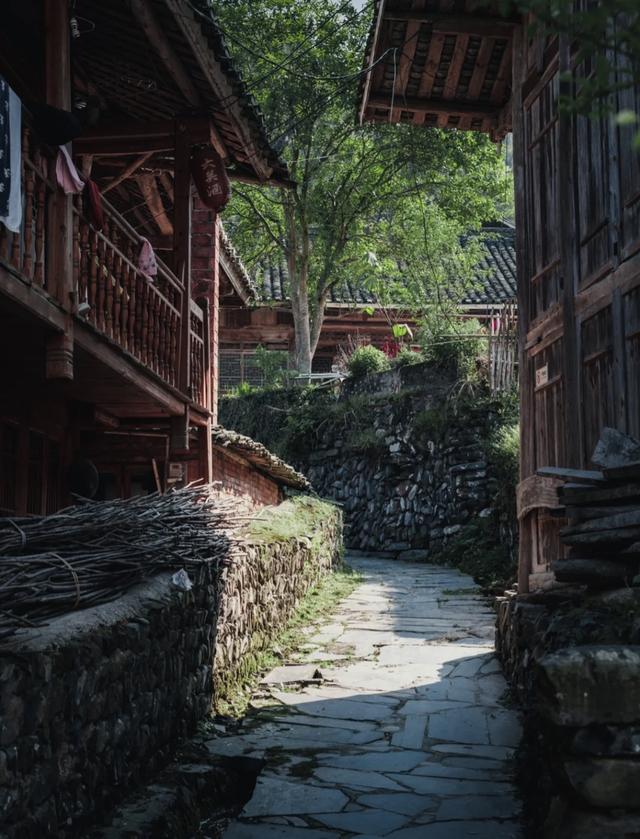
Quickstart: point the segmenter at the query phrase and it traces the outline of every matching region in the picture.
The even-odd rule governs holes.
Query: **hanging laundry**
[[[104,227],[104,213],[102,203],[102,197],[97,184],[90,178],[86,181],[84,190],[85,206],[85,210],[90,222],[95,229],[99,231]]]
[[[84,186],[84,182],[80,176],[66,147],[61,145],[59,148],[56,164],[56,177],[58,185],[64,190],[65,194],[77,194],[83,191]]]
[[[153,281],[157,275],[158,271],[156,256],[152,246],[148,239],[143,237],[141,240],[141,248],[138,257],[138,268],[143,275]]]
[[[22,104],[19,98],[2,77],[0,77],[0,220],[11,232],[18,232],[22,222],[21,155]]]
[[[10,88],[4,79],[0,78],[0,216],[4,217],[8,216],[11,175],[10,160],[11,154],[10,131]]]

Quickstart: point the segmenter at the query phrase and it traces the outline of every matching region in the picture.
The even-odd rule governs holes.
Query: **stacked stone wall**
[[[632,589],[585,599],[584,594],[556,591],[519,598],[514,596],[503,599],[498,609],[497,646],[506,674],[524,711],[525,737],[521,763],[528,836],[545,839],[621,837],[640,835],[640,682],[640,591]]]
[[[171,760],[178,745],[194,732],[199,721],[210,713],[216,689],[242,672],[254,651],[283,629],[301,597],[340,557],[339,513],[326,504],[309,508],[299,531],[290,531],[277,542],[245,534],[220,573],[205,565],[192,579],[193,589],[181,592],[172,582],[172,574],[164,574],[136,587],[113,602],[55,618],[44,628],[21,630],[0,652],[0,836],[10,839],[87,836],[89,826],[98,821],[106,811]],[[277,526],[281,507],[262,509],[261,513]]]

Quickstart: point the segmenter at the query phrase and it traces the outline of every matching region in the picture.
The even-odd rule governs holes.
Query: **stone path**
[[[302,661],[277,668],[267,676],[264,693],[240,733],[210,741],[208,747],[213,754],[259,756],[266,761],[251,799],[225,834],[225,839],[331,839],[335,837],[388,837],[392,839],[503,839],[520,836],[519,805],[514,787],[512,758],[520,737],[519,717],[504,701],[506,685],[493,651],[494,614],[469,577],[448,569],[368,558],[351,558],[348,562],[364,574],[365,582],[339,607],[333,622],[310,635]]]

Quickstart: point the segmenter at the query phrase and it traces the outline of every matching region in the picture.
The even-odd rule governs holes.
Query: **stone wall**
[[[621,837],[640,835],[640,681],[640,590],[629,589],[585,598],[583,593],[559,590],[520,598],[508,596],[499,604],[497,646],[507,675],[525,712],[525,746],[522,757],[525,810],[528,816],[528,836],[545,839]]]
[[[248,540],[235,560],[224,572],[215,661],[215,694],[223,693],[232,684],[254,669],[257,655],[271,644],[308,590],[341,561],[342,537],[342,518],[339,510],[333,506],[316,500],[300,497],[285,502],[276,508],[262,510],[257,528],[249,529]],[[298,536],[288,536],[289,526],[296,522],[300,523]]]
[[[45,629],[22,631],[2,653],[0,668],[0,773],[4,836],[26,839],[31,837],[81,835],[86,823],[169,760],[178,742],[193,732],[210,707],[213,648],[217,601],[215,584],[208,570],[203,569],[191,592],[181,592],[172,587],[170,573],[135,588],[115,602],[52,619]]]
[[[507,400],[493,399],[478,385],[460,387],[453,377],[428,364],[416,364],[344,382],[336,395],[321,389],[284,389],[252,393],[245,397],[220,400],[220,421],[226,426],[253,437],[276,451],[308,477],[316,493],[343,506],[346,546],[351,549],[399,553],[410,551],[437,553],[470,524],[481,527],[502,548],[515,566],[516,534],[514,491],[502,492],[501,503],[497,500],[501,485],[490,455],[489,437],[504,423]]]
[[[491,516],[491,501],[494,494],[486,451],[487,417],[466,415],[456,418],[451,414],[447,420],[442,410],[443,397],[440,389],[405,393],[396,399],[372,400],[367,406],[365,423],[358,433],[349,428],[348,412],[345,416],[345,434],[336,434],[335,426],[320,430],[305,471],[317,493],[344,505],[346,545],[353,549],[400,552],[413,549],[438,550],[474,518]]]
[[[282,522],[285,529],[277,541],[249,528],[220,576],[202,567],[191,591],[178,591],[167,573],[135,588],[112,603],[53,619],[43,629],[22,630],[2,650],[0,665],[0,835],[9,839],[87,836],[87,826],[170,760],[178,744],[195,731],[198,721],[210,712],[215,686],[240,673],[253,652],[283,628],[301,596],[329,569],[340,553],[339,514],[313,500],[297,524],[288,503],[262,512],[275,533]]]

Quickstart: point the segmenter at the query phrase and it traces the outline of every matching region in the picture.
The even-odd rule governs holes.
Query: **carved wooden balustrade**
[[[138,255],[144,241],[113,207],[103,198],[104,226],[101,231],[95,230],[83,214],[77,201],[74,210],[74,286],[77,290],[78,311],[100,332],[133,356],[171,386],[178,387],[179,351],[184,289],[175,275],[157,258],[158,274],[149,278],[137,268]],[[199,405],[206,407],[206,395],[203,385],[203,374],[207,366],[202,309],[192,301],[190,323],[190,379],[187,395]]]
[[[72,262],[75,314],[78,320],[88,324],[171,386],[178,389],[199,406],[208,409],[210,405],[208,316],[201,307],[191,302],[189,322],[189,381],[187,387],[179,381],[181,336],[184,287],[167,266],[158,259],[158,276],[148,277],[139,270],[137,263],[143,239],[127,221],[103,198],[104,224],[102,231],[95,230],[85,214],[82,195],[76,195],[73,202]],[[52,240],[51,210],[55,197],[61,195],[55,179],[55,158],[34,141],[27,115],[23,129],[22,162],[23,217],[20,231],[15,234],[0,224],[0,260],[28,284],[38,288],[68,311],[73,302],[59,294],[53,272],[48,270],[49,244]]]
[[[30,126],[25,122],[22,133],[22,175],[23,209],[21,229],[15,234],[0,224],[0,258],[30,282],[55,296],[57,290],[49,285],[49,278],[46,266],[47,256],[46,242],[48,232],[49,206],[56,189],[55,180],[55,161],[45,156],[38,144],[34,142]]]

